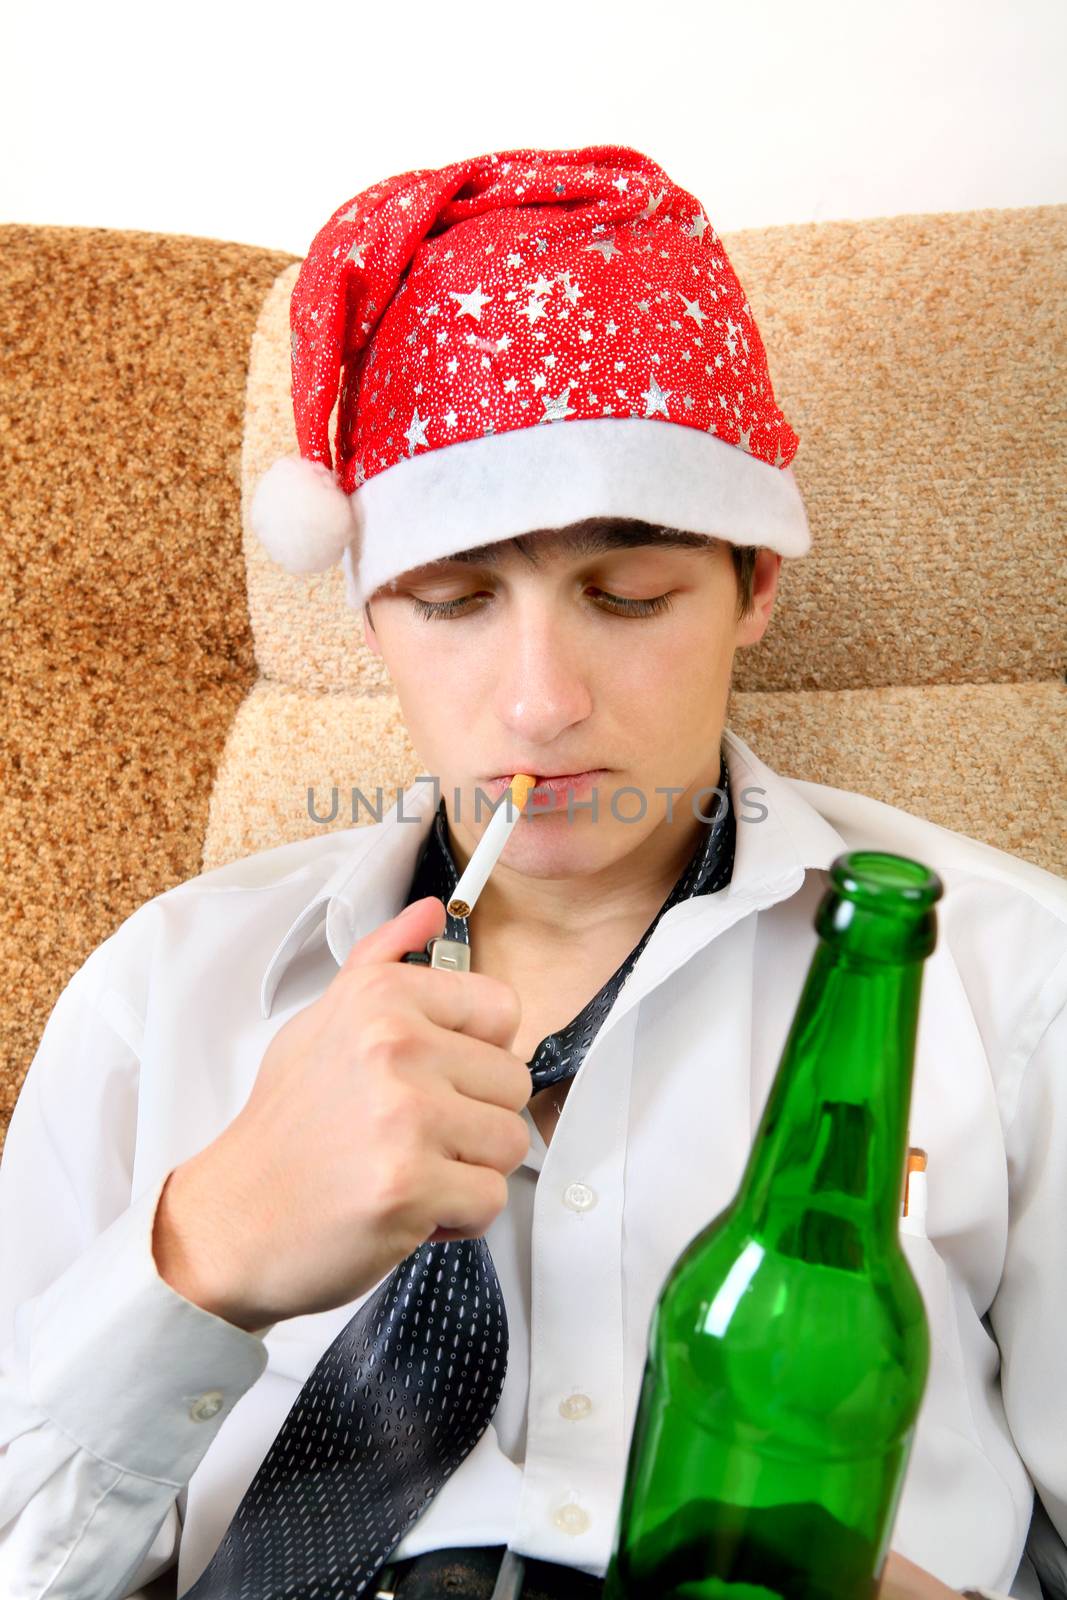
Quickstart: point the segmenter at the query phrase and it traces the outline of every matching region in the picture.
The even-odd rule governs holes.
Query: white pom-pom
[[[260,479],[253,496],[249,513],[250,526],[270,556],[290,573],[321,572],[338,563],[346,546],[357,536],[358,524],[351,498],[341,487],[332,471],[321,462],[310,461],[296,453],[277,459]]]

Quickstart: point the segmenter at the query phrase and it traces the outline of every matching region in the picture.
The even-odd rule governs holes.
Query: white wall
[[[1067,4],[1050,0],[723,0],[400,0],[394,2],[176,0],[173,4],[10,0],[0,22],[0,221],[133,228],[258,243],[301,254],[334,208],[380,177],[508,147],[621,142],[645,151],[701,200],[717,229],[1067,200]]]

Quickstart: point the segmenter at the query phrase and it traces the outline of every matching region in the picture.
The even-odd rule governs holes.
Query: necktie
[[[421,1245],[382,1282],[352,1317],[310,1374],[242,1499],[215,1555],[184,1600],[361,1600],[388,1557],[484,1432],[497,1408],[507,1370],[507,1310],[485,1238]],[[722,759],[718,786],[725,796],[671,893],[633,951],[569,1025],[542,1041],[529,1064],[534,1090],[572,1078],[664,911],[685,898],[722,889],[732,874],[736,830],[726,763]],[[448,843],[446,810],[441,801],[404,903],[434,894],[447,904],[459,876]],[[447,914],[445,937],[468,942],[467,922]]]

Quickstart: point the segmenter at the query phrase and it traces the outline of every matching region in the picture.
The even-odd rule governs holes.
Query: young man
[[[943,877],[938,946],[926,964],[908,1137],[929,1152],[929,1236],[902,1239],[928,1309],[933,1359],[880,1593],[887,1600],[984,1590],[1041,1597],[1023,1550],[1037,1486],[1052,1542],[1067,1533],[1067,1402],[1058,1353],[1067,1300],[1060,1239],[1067,1192],[1067,892],[1051,875],[870,799],[780,777],[724,725],[734,651],[758,643],[770,621],[782,558],[808,549],[807,519],[788,466],[798,441],[774,403],[763,347],[743,293],[699,205],[638,151],[502,152],[381,183],[341,208],[315,239],[293,294],[293,398],[301,454],[267,473],[252,510],[267,548],[297,571],[344,561],[348,597],[386,666],[426,773],[378,823],[310,837],[200,875],[142,905],[78,970],[57,1002],[15,1111],[1,1172],[4,1350],[0,1389],[0,1575],[12,1596],[119,1600],[177,1563],[177,1593],[213,1597],[597,1596],[608,1561],[654,1301],[668,1267],[736,1189],[815,945],[812,919],[834,857],[861,844],[916,856]],[[444,906],[489,817],[476,793],[496,799],[515,771],[556,779],[557,800],[532,799],[466,924]],[[469,973],[403,963],[442,930],[470,945]],[[344,365],[334,476],[327,436]]]

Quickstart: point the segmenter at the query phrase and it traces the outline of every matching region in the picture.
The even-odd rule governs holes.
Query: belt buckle
[[[521,1600],[525,1571],[525,1558],[508,1548],[504,1552],[490,1600]],[[396,1576],[397,1568],[394,1563],[382,1569],[378,1576],[376,1589],[373,1600],[397,1600]]]

